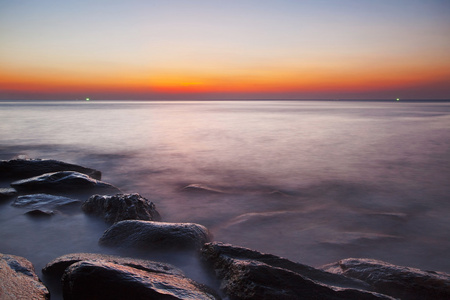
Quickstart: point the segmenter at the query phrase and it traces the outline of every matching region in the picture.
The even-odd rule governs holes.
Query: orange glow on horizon
[[[150,92],[163,94],[230,93],[249,93],[318,92],[333,92],[354,91],[358,92],[378,90],[384,90],[430,84],[434,82],[449,82],[450,72],[446,68],[430,70],[422,68],[414,69],[391,70],[384,68],[363,72],[350,69],[345,70],[308,68],[302,71],[294,70],[255,70],[232,74],[200,74],[190,73],[186,71],[172,74],[163,73],[150,76],[128,72],[124,74],[108,74],[108,76],[87,76],[58,74],[43,76],[36,76],[31,73],[23,74],[0,73],[0,91],[17,91],[43,93],[90,92],[100,92],[143,93]]]

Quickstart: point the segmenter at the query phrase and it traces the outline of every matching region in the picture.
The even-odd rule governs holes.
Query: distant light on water
[[[398,98],[396,98],[396,101],[400,101],[400,99]]]
[[[90,98],[86,98],[86,101],[90,101]]]

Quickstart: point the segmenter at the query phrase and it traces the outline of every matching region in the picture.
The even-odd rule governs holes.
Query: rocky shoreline
[[[196,254],[208,272],[221,283],[219,287],[204,285],[189,278],[178,268],[170,264],[142,259],[90,253],[71,253],[55,258],[42,269],[44,276],[60,281],[64,299],[450,299],[450,275],[442,272],[425,271],[413,268],[394,265],[373,259],[349,258],[317,268],[294,262],[277,256],[214,241],[208,229],[200,224],[164,222],[154,203],[138,194],[123,194],[118,188],[101,180],[101,171],[59,161],[23,158],[0,162],[0,179],[10,182],[11,188],[0,189],[0,202],[10,201],[13,206],[26,208],[26,213],[33,217],[49,217],[63,209],[80,209],[85,213],[101,219],[110,226],[99,240],[100,246],[145,251],[191,252]],[[50,292],[38,277],[31,262],[25,258],[9,254],[0,254],[0,299],[50,299]],[[74,194],[81,195],[87,199],[83,203],[69,196]]]

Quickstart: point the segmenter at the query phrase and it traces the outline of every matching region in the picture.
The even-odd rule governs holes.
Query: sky
[[[79,0],[75,1],[27,0],[0,0],[0,99],[93,99],[129,100],[208,99],[450,99],[450,0],[254,0],[223,1],[215,0],[160,0]]]

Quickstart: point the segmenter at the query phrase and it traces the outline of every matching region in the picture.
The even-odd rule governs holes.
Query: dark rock
[[[318,299],[335,300],[339,299],[343,300],[380,299],[394,299],[380,294],[370,293],[362,290],[352,289],[342,289],[336,288],[315,282],[297,273],[292,272],[285,269],[273,267],[266,264],[254,261],[238,261],[228,271],[229,273],[222,285],[224,291],[230,299],[250,299],[259,300],[265,299],[269,300],[274,299],[282,300],[286,299]]]
[[[18,195],[18,192],[13,188],[0,188],[0,201],[7,200],[13,198]]]
[[[94,192],[103,192],[111,194],[120,193],[120,190],[112,185],[92,178],[85,174],[72,171],[60,171],[62,172],[49,173],[38,176],[17,181],[11,183],[11,186],[20,192],[81,192],[85,191]]]
[[[211,267],[222,281],[221,287],[230,299],[391,299],[393,298],[365,290],[370,286],[360,280],[349,280],[343,276],[338,276],[304,265],[300,264],[272,255],[262,253],[248,249],[220,243],[207,243],[202,248],[201,255],[206,264]]]
[[[389,295],[403,299],[419,300],[420,299],[450,299],[450,275],[442,272],[425,271],[413,268],[394,265],[381,261],[370,259],[361,259],[349,258],[321,267],[326,271],[365,281],[372,286],[377,292]]]
[[[12,255],[0,254],[0,299],[4,300],[11,299],[11,300],[16,299],[49,299],[50,297],[49,293],[46,287],[44,286],[35,273],[33,265],[25,258]]]
[[[106,230],[99,241],[100,245],[128,248],[133,248],[151,250],[163,250],[168,249],[177,250],[200,249],[204,243],[209,242],[211,238],[209,231],[202,225],[191,223],[171,223],[147,221],[128,220],[116,223]]]
[[[270,254],[268,254],[246,248],[218,242],[206,243],[201,250],[201,255],[203,260],[212,265],[214,269],[218,271],[222,270],[226,271],[229,265],[238,260],[246,261],[247,260],[260,262],[271,266],[288,270],[299,274],[316,281],[342,288],[348,288],[367,289],[371,286],[362,281],[349,278],[331,273],[302,264],[294,262],[284,258]]]
[[[132,267],[136,269],[142,270],[155,273],[161,273],[179,276],[184,276],[183,272],[177,268],[169,264],[140,259],[122,257],[110,255],[87,253],[74,253],[61,256],[48,263],[41,271],[46,275],[60,277],[62,276],[66,268],[73,264],[81,261],[100,262],[106,262],[124,266]]]
[[[51,211],[38,209],[34,209],[34,210],[29,211],[25,213],[26,215],[34,217],[49,217],[55,214],[53,213],[55,212]]]
[[[160,221],[161,218],[153,203],[138,194],[118,194],[114,196],[100,195],[94,195],[84,202],[82,206],[82,210],[87,213],[102,216],[105,221],[109,223],[113,223],[125,220],[135,220],[156,221]]]
[[[191,280],[183,276],[170,275],[165,273],[157,272],[150,272],[130,267],[107,262],[103,262],[81,261],[70,266],[65,272],[62,279],[63,283],[63,294],[65,300],[105,300],[134,299],[138,300],[151,299],[175,299],[220,299],[210,289]]]
[[[63,171],[76,171],[87,175],[95,179],[100,180],[101,178],[101,172],[97,170],[77,165],[55,160],[43,159],[15,159],[11,160],[6,160],[0,161],[0,178],[20,179],[32,177],[48,173]]]
[[[27,195],[17,197],[17,198],[12,204],[12,206],[36,209],[45,209],[49,210],[68,205],[80,203],[79,200],[66,197],[46,194],[33,194]]]

